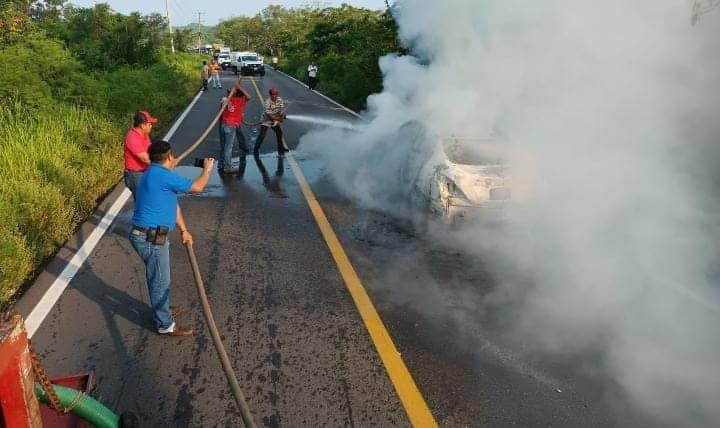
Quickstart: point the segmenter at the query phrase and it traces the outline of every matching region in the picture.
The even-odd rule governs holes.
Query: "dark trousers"
[[[261,125],[259,134],[256,140],[253,151],[254,155],[258,155],[260,151],[261,146],[264,141],[269,126]],[[271,128],[275,133],[277,140],[277,150],[280,155],[285,152],[283,144],[283,133],[279,124]]]
[[[308,77],[308,85],[309,89],[314,90],[317,82],[317,77]]]
[[[134,200],[135,196],[136,190],[138,186],[143,175],[143,172],[139,172],[124,170],[124,181],[126,186],[131,192]]]

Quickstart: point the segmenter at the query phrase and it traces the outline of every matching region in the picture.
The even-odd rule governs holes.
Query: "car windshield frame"
[[[243,55],[241,58],[242,61],[259,61],[258,56],[254,55]]]
[[[442,139],[442,148],[444,153],[451,162],[458,165],[481,166],[503,165],[508,163],[506,159],[507,155],[506,148],[502,142],[492,138],[475,138],[447,137]]]

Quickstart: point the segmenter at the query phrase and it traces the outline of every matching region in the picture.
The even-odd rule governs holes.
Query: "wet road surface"
[[[268,132],[260,158],[248,157],[244,179],[214,174],[205,194],[180,198],[218,326],[258,425],[271,427],[360,426],[410,426],[406,414],[289,166],[275,155],[275,135]],[[394,219],[358,208],[340,196],[322,176],[322,165],[299,152],[294,154],[379,312],[428,405],[441,426],[654,426],[628,406],[601,377],[583,369],[583,362],[548,360],[502,346],[502,321],[481,312],[474,303],[493,286],[480,261],[447,248]],[[185,252],[175,232],[172,237],[171,258],[172,272],[171,303],[190,309],[179,321],[195,328],[195,336],[188,339],[158,337],[148,307],[143,265],[128,242],[132,205],[130,201],[32,340],[51,376],[94,370],[99,381],[95,397],[118,412],[133,411],[148,426],[240,426],[241,420],[205,326]],[[266,76],[255,81],[264,95],[275,85],[289,104],[289,113],[348,121],[354,117],[293,81],[270,70]],[[200,136],[216,111],[225,89],[205,92],[171,140],[178,153]],[[200,170],[191,166],[195,157],[218,156],[219,142],[216,131],[177,170],[193,178]],[[290,149],[310,127],[309,122],[288,120],[283,128]],[[255,98],[248,106],[248,121],[257,120],[261,107]],[[251,143],[258,130],[245,128],[245,133]],[[245,89],[256,98],[253,86],[245,81]],[[224,84],[228,88],[233,78],[227,73]]]

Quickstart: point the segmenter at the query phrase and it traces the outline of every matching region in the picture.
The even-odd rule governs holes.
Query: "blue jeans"
[[[124,181],[126,186],[132,193],[134,199],[136,190],[138,186],[143,175],[143,172],[137,172],[125,170],[124,173]]]
[[[215,75],[211,75],[210,78],[210,83],[213,84],[213,87],[218,88],[222,88],[222,87],[219,74]]]
[[[236,141],[237,141],[240,152],[238,176],[244,173],[246,165],[246,157],[249,152],[248,145],[240,126],[236,127],[226,124],[221,124],[221,135],[222,133],[221,143],[222,157],[225,168],[230,168],[233,148]]]
[[[132,245],[145,264],[146,270],[146,279],[149,292],[150,302],[157,328],[167,329],[175,322],[170,311],[169,298],[170,274],[169,244],[169,240],[163,245],[155,245],[147,242],[145,234],[136,235],[131,231],[130,240]]]

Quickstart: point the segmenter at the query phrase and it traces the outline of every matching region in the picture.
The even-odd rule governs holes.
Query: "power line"
[[[187,25],[193,21],[192,17],[188,14],[187,10],[179,0],[175,0],[170,3],[172,7],[176,14],[182,17],[182,22],[186,24],[183,25]]]

